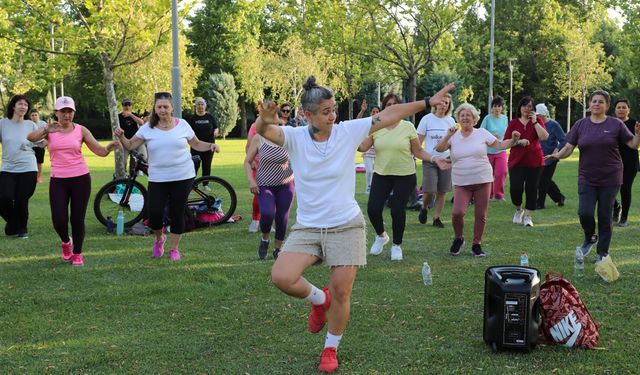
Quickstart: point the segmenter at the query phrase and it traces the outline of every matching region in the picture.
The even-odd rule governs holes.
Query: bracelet
[[[437,156],[433,155],[432,155],[430,159],[430,162],[433,163],[434,163],[434,158]]]
[[[424,97],[424,99],[426,108],[430,108],[430,102],[429,102],[431,98],[431,96],[428,96]]]

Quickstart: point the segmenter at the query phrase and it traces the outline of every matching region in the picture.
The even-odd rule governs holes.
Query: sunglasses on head
[[[154,94],[154,99],[171,99],[172,97],[172,95],[168,92],[158,92]]]

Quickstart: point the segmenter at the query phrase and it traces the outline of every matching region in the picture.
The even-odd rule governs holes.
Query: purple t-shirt
[[[594,186],[606,187],[622,185],[623,173],[623,166],[618,147],[618,143],[626,143],[634,137],[621,120],[608,116],[603,123],[594,123],[587,117],[579,120],[575,123],[566,137],[566,142],[580,148],[579,165],[579,174],[578,183]]]

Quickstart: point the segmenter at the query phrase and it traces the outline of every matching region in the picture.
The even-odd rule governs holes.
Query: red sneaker
[[[71,265],[74,266],[82,266],[84,265],[83,258],[83,254],[73,254],[72,262]]]
[[[312,305],[312,309],[310,314],[308,318],[308,330],[312,333],[318,333],[323,328],[327,321],[326,314],[330,306],[331,301],[330,294],[328,288],[324,288],[323,291],[325,294],[326,299],[324,304],[320,305]]]
[[[70,241],[66,243],[62,242],[61,246],[62,250],[62,258],[64,262],[71,262],[72,260],[73,255],[72,251],[73,247],[72,240],[68,240]]]
[[[323,350],[321,354],[320,363],[318,368],[320,372],[330,373],[336,371],[338,367],[337,351],[335,347],[328,347]]]

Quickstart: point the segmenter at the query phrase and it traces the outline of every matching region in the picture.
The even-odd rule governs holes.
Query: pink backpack
[[[547,341],[570,347],[595,348],[599,340],[598,325],[588,311],[575,287],[559,273],[551,272],[545,275],[545,280],[540,287],[540,294],[539,299],[542,322],[540,328]]]

